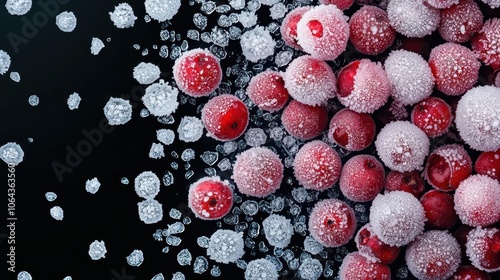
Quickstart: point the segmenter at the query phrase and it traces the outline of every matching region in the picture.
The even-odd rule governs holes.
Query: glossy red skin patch
[[[233,140],[241,136],[245,132],[249,119],[249,112],[244,103],[233,95],[223,94],[213,98],[202,108],[202,121],[212,137],[221,141],[226,141]]]

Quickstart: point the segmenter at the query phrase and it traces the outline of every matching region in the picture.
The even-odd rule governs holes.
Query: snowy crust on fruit
[[[495,268],[491,269],[484,267],[484,261],[485,255],[488,250],[492,250],[489,245],[487,241],[492,241],[495,233],[496,233],[500,230],[496,228],[485,228],[477,227],[469,232],[467,237],[466,248],[466,253],[470,260],[473,265],[477,268],[484,271],[492,273],[493,272],[500,271],[500,267]]]
[[[441,21],[438,30],[442,38],[447,41],[457,43],[464,43],[470,40],[475,33],[480,30],[483,24],[483,15],[476,1],[472,0],[463,0],[455,6],[449,9],[445,9],[441,11]]]
[[[299,50],[303,50],[302,49],[299,44],[298,46],[296,34],[292,34],[292,30],[291,23],[292,19],[295,19],[295,17],[300,17],[307,11],[311,9],[311,7],[309,6],[305,6],[301,7],[298,7],[294,9],[288,13],[287,14],[283,20],[280,29],[281,36],[283,40],[287,45]]]
[[[270,112],[274,112],[279,110],[283,108],[289,98],[288,92],[285,88],[280,86],[280,82],[283,82],[282,77],[280,73],[275,71],[267,70],[258,74],[251,79],[246,90],[246,93],[251,100],[261,109],[266,110]]]
[[[339,269],[339,280],[365,279],[391,279],[390,271],[388,268],[389,275],[384,274],[380,276],[380,269],[381,264],[373,262],[366,258],[358,252],[351,252],[345,256]],[[382,278],[375,278],[377,276]]]
[[[224,94],[215,97],[209,100],[202,109],[201,114],[201,118],[208,132],[207,134],[208,136],[220,141],[227,141],[233,139],[225,138],[221,138],[216,135],[222,134],[221,129],[223,129],[220,125],[221,120],[226,114],[230,109],[235,108],[235,103],[242,103],[242,101],[238,98],[233,95]],[[246,131],[248,124],[248,119],[244,127],[241,131],[243,132]],[[243,107],[248,111],[245,105],[240,105]]]
[[[222,193],[218,194],[215,192],[210,191],[208,192],[197,192],[196,189],[199,185],[205,182],[209,182],[222,183],[229,191],[232,195],[232,188],[231,188],[228,180],[223,180],[218,176],[214,176],[212,177],[205,177],[200,179],[191,185],[189,189],[188,198],[188,204],[189,208],[193,211],[197,218],[204,220],[209,220],[218,219],[221,217],[210,217],[211,213],[203,209],[201,212],[196,211],[201,207],[193,205],[193,203],[204,200],[208,200],[210,196],[215,195],[221,195],[219,196],[225,195]],[[214,208],[220,208],[225,206],[218,203]],[[215,211],[219,211],[219,209],[212,209]],[[231,209],[231,207],[228,208]]]
[[[398,247],[406,245],[412,241],[423,232],[426,218],[423,207],[419,200],[409,193],[401,191],[394,191],[383,195],[379,194],[373,201],[370,211],[369,219],[373,231],[379,238],[383,242],[389,245]]]
[[[500,48],[499,44],[500,40],[500,18],[492,18],[485,21],[480,31],[477,33],[482,36],[474,37],[478,39],[473,39],[472,44],[472,48],[483,62],[487,65],[493,64],[499,67],[500,63]],[[500,7],[500,0],[499,5]]]
[[[359,52],[369,55],[377,55],[384,51],[393,44],[395,38],[396,32],[390,25],[386,11],[374,6],[367,5],[362,7],[352,15],[349,22],[350,34],[350,40],[351,42]]]
[[[391,0],[387,7],[387,11],[390,22],[392,26],[397,32],[409,37],[414,37],[421,38],[430,34],[437,29],[440,21],[440,12],[438,9],[425,5],[422,0]]]
[[[226,264],[230,263],[235,262],[239,259],[244,255],[244,248],[243,233],[241,232],[237,233],[236,231],[220,229],[214,232],[210,238],[209,243],[207,250],[207,254],[209,258],[217,262]]]

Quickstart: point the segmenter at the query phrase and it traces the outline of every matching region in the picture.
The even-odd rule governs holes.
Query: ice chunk
[[[22,271],[20,272],[19,272],[17,276],[17,280],[32,280],[32,276],[26,271]]]
[[[320,262],[316,259],[309,258],[304,260],[303,260],[298,270],[299,274],[302,279],[309,279],[314,280],[318,279],[321,275],[323,270],[323,268]]]
[[[185,227],[183,223],[179,222],[175,222],[175,223],[168,225],[168,230],[169,234],[174,235],[172,234],[177,234],[181,233],[185,231]]]
[[[93,37],[91,43],[91,54],[94,55],[98,55],[99,53],[105,46],[102,40],[98,39],[100,38]]]
[[[208,21],[207,17],[199,13],[195,13],[193,16],[193,22],[197,28],[198,28],[201,30],[205,29],[207,25]]]
[[[9,69],[11,64],[11,59],[7,52],[0,50],[0,74],[2,75],[6,73]]]
[[[78,109],[79,105],[81,101],[81,98],[79,94],[75,92],[69,96],[67,100],[67,104],[69,109],[72,110]]]
[[[28,103],[32,106],[38,106],[39,104],[39,97],[36,95],[31,95],[28,99]]]
[[[159,273],[154,276],[153,277],[151,280],[165,280],[165,279],[162,273]]]
[[[232,8],[236,10],[240,10],[244,8],[245,8],[245,0],[229,0],[229,4]]]
[[[228,31],[217,26],[216,26],[212,29],[211,36],[211,41],[216,45],[222,47],[224,47],[228,46],[229,42],[229,33]]]
[[[206,14],[211,14],[215,11],[216,7],[216,3],[212,1],[207,1],[203,3],[201,7],[201,11],[205,13]]]
[[[219,154],[216,152],[205,151],[205,152],[200,156],[203,161],[204,162],[208,165],[211,166],[215,164],[217,162]]]
[[[270,17],[275,20],[283,18],[286,14],[288,10],[286,6],[282,3],[275,3],[270,9]]]
[[[192,258],[191,254],[188,249],[183,249],[178,253],[177,258],[178,263],[182,266],[190,265],[192,260]]]
[[[86,186],[85,184],[86,191],[92,194],[95,194],[99,189],[101,185],[97,178],[93,178],[86,181]]]
[[[176,236],[168,235],[166,238],[166,242],[168,245],[175,246],[179,246],[181,244],[182,240],[181,238]]]
[[[157,201],[153,199],[149,199],[138,203],[138,207],[139,217],[141,221],[142,221],[146,224],[150,224],[159,222],[163,218],[163,214],[162,205]]]
[[[147,199],[151,199],[155,197],[159,193],[160,189],[160,183],[159,179],[153,172],[149,171],[145,171],[140,174],[135,178],[134,183],[135,190],[138,196]]]
[[[121,29],[133,27],[137,18],[134,14],[134,12],[131,6],[127,3],[122,3],[117,6],[115,6],[115,8],[113,12],[109,12],[110,18],[111,20],[117,28],[121,28]]]
[[[24,15],[29,12],[32,6],[32,0],[7,0],[5,6],[10,15]]]
[[[214,265],[211,270],[210,272],[211,276],[216,277],[222,276],[221,275],[221,271],[219,267],[215,265]]]
[[[195,157],[195,151],[193,149],[189,148],[183,151],[181,155],[181,159],[186,162],[188,162],[194,159]]]
[[[121,125],[126,123],[131,120],[132,112],[132,107],[129,101],[121,98],[117,98],[111,97],[104,107],[104,113],[110,125]]]
[[[13,80],[15,82],[20,82],[21,78],[19,73],[17,72],[11,72],[10,75],[11,80]]]
[[[245,276],[245,280],[259,280],[263,279],[270,280],[278,280],[278,273],[275,265],[270,261],[266,259],[257,259],[249,262],[246,268],[244,276]]]
[[[208,261],[205,257],[201,256],[198,256],[195,260],[195,261],[193,265],[193,270],[195,274],[201,274],[207,271],[208,269]]]
[[[290,220],[285,218],[285,217],[280,215],[272,214],[263,221],[263,227],[266,239],[268,240],[269,244],[278,248],[284,248],[288,246],[291,240],[293,233],[293,228]]]
[[[234,231],[220,229],[215,232],[210,238],[209,246],[207,250],[207,254],[211,259],[221,263],[225,263],[234,262],[242,257],[244,253],[243,247],[244,245],[243,237],[243,233],[238,233]]]
[[[258,213],[259,207],[259,206],[257,202],[253,200],[245,200],[241,205],[241,207],[240,207],[243,212],[244,213],[249,216],[253,216]]]
[[[207,248],[209,247],[209,243],[210,239],[209,238],[205,236],[202,236],[197,238],[197,243],[199,247],[203,248]]]
[[[45,195],[46,200],[50,202],[52,202],[56,200],[57,199],[57,195],[53,192],[47,192]]]
[[[314,255],[318,254],[322,251],[324,247],[312,237],[311,236],[307,236],[304,241],[304,250]]]
[[[179,220],[182,216],[182,213],[178,210],[174,208],[171,208],[169,212],[169,216],[173,219]]]
[[[173,175],[170,171],[166,171],[162,179],[162,181],[165,186],[169,186],[173,184],[174,183],[174,179]]]
[[[181,5],[181,0],[145,0],[144,5],[145,5],[146,13],[152,18],[160,22],[172,19],[178,12]]]
[[[248,28],[256,25],[257,23],[258,18],[256,14],[252,12],[246,11],[242,11],[239,15],[238,17],[239,21],[243,26],[243,27]]]
[[[267,140],[267,136],[262,128],[249,128],[245,134],[244,138],[245,138],[247,145],[254,147],[256,147],[261,146],[265,144]]]
[[[76,27],[77,23],[77,19],[73,12],[71,12],[65,11],[56,16],[56,24],[61,31],[66,32],[72,32]]]
[[[63,220],[64,216],[64,212],[62,208],[58,206],[55,206],[50,209],[50,214],[54,219],[59,221]]]
[[[199,118],[190,116],[184,116],[181,120],[177,131],[179,136],[179,140],[186,142],[195,142],[199,140],[203,134],[203,132],[204,126],[202,122]]]
[[[275,59],[276,66],[281,67],[288,65],[291,61],[293,57],[293,52],[288,50],[284,51],[282,51],[276,54]]]
[[[146,107],[152,115],[157,116],[162,116],[169,115],[175,112],[179,104],[177,101],[178,93],[178,89],[170,86],[170,85],[162,80],[161,79],[159,83],[155,83],[146,88],[146,92],[142,99]]]
[[[184,274],[180,272],[177,272],[173,274],[172,279],[173,280],[185,280],[185,278]]]
[[[21,147],[21,146],[14,142],[8,142],[8,143],[0,147],[0,159],[1,159],[6,163],[10,165],[17,165],[23,161],[24,153],[24,152]]]
[[[98,260],[102,258],[105,258],[105,255],[107,252],[104,241],[100,241],[96,240],[90,244],[88,253],[91,259],[94,260]]]
[[[126,257],[127,263],[131,266],[137,267],[141,265],[143,263],[144,259],[143,252],[140,250],[134,250],[130,255]]]
[[[245,58],[252,62],[256,63],[259,59],[264,59],[273,54],[276,43],[270,34],[268,30],[261,26],[258,26],[253,29],[244,33],[241,37],[240,42],[243,54]]]
[[[191,29],[189,30],[188,30],[186,35],[187,37],[188,38],[195,41],[199,41],[199,35],[200,37],[199,31]]]
[[[152,143],[152,145],[149,153],[149,157],[153,159],[159,159],[164,157],[165,156],[164,149],[163,145],[159,143]]]
[[[160,68],[156,65],[151,63],[146,63],[142,62],[136,66],[133,70],[133,77],[141,84],[150,84],[157,80],[160,76],[161,70],[160,72]]]

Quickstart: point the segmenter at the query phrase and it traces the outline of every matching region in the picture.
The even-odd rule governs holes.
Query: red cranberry
[[[485,64],[490,66],[494,69],[500,69],[500,52],[497,45],[500,40],[500,18],[492,18],[485,21],[480,31],[472,38],[471,43],[472,48],[474,51]]]
[[[467,255],[473,265],[483,271],[490,272],[500,271],[500,230],[497,228],[484,228],[478,227],[469,233],[466,248]]]
[[[475,164],[474,169],[478,174],[486,175],[491,177],[499,181],[500,181],[500,149],[493,152],[485,152],[481,153],[477,159]]]
[[[473,228],[467,225],[463,225],[462,223],[453,233],[453,235],[457,240],[458,242],[461,247],[462,253],[462,255],[465,255],[466,251],[466,247],[467,237],[469,233]]]
[[[351,16],[349,23],[350,31],[350,40],[354,47],[361,53],[369,55],[376,55],[382,53],[392,45],[395,39],[396,32],[391,26],[386,11],[374,6],[363,6]]]
[[[416,104],[412,111],[411,115],[411,119],[414,124],[427,134],[431,138],[435,137],[440,136],[447,132],[449,127],[451,126],[453,117],[452,113],[451,108],[445,101],[439,98],[435,97],[430,97],[423,100]]]
[[[449,279],[452,280],[491,280],[491,278],[488,273],[482,271],[470,265],[466,265],[468,266],[460,266],[453,276]]]
[[[274,112],[283,108],[289,99],[289,95],[287,89],[285,88],[283,79],[279,73],[274,71],[269,70],[260,73],[253,77],[249,83],[246,92],[249,97],[255,105],[264,110]]]
[[[293,48],[301,50],[302,48],[298,45],[297,40],[297,24],[302,17],[303,14],[312,7],[306,6],[304,7],[298,7],[289,12],[283,20],[280,30],[283,41],[289,46],[293,47]]]
[[[386,192],[395,191],[404,191],[412,194],[418,199],[424,190],[424,181],[422,177],[418,171],[405,172],[393,171],[395,170],[389,172],[386,178],[385,189]]]
[[[283,125],[286,131],[291,135],[302,140],[308,140],[319,136],[324,131],[328,124],[328,116],[326,108],[323,106],[318,106],[314,107],[292,100],[285,108],[282,114],[281,119]]]
[[[390,269],[387,265],[379,263],[372,262],[363,256],[358,252],[354,252],[348,254],[343,260],[339,270],[339,280],[352,280],[365,279],[382,280],[386,280],[391,279],[391,274]]]
[[[344,108],[334,115],[330,122],[328,136],[333,141],[343,148],[352,151],[359,151],[365,149],[373,142],[375,135],[375,123],[373,119],[369,114],[363,113],[358,113],[348,109]]]
[[[233,204],[233,192],[229,185],[228,181],[221,181],[219,177],[213,177],[211,178],[207,177],[199,180],[190,186],[188,200],[190,208],[198,218],[206,220],[214,220],[219,219],[226,215],[230,211]]]
[[[221,141],[226,141],[233,140],[241,136],[245,132],[249,119],[249,112],[244,103],[234,95],[224,94],[213,98],[206,103],[201,112],[202,120],[206,128],[212,137]]]
[[[443,39],[450,42],[459,43],[463,43],[469,41],[475,33],[481,29],[483,22],[483,15],[477,3],[473,0],[460,0],[458,3],[447,8],[441,10],[441,21],[438,30]]]
[[[355,241],[360,254],[372,261],[377,262],[384,264],[390,264],[396,260],[399,254],[401,249],[399,247],[393,246],[388,245],[382,242],[378,237],[372,230],[370,224],[367,224],[360,229],[355,237]]]
[[[352,5],[354,2],[354,0],[319,0],[320,3],[326,5],[331,5],[331,4],[335,5],[341,10],[345,10],[352,6]]]
[[[456,222],[458,218],[454,208],[453,196],[447,193],[441,191],[435,190],[430,190],[421,197],[420,201],[424,207],[425,213],[427,219],[426,224],[429,228],[436,229],[449,229],[453,227]]]
[[[372,155],[356,155],[347,161],[342,169],[340,180],[340,189],[344,196],[353,201],[360,202],[372,201],[383,188],[385,181],[385,172],[382,163]]]

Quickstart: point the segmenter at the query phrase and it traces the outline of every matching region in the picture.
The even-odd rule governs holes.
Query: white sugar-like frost
[[[117,98],[111,97],[104,107],[104,113],[110,125],[121,125],[126,123],[131,120],[132,112],[132,107],[129,101],[121,98]]]
[[[270,261],[262,258],[263,259],[257,259],[250,261],[247,265],[244,276],[246,280],[277,280],[279,275],[274,264]]]
[[[159,79],[161,73],[160,68],[156,65],[151,63],[147,63],[141,62],[133,69],[133,77],[141,84],[150,84]]]
[[[177,131],[178,132],[179,140],[186,142],[196,142],[202,137],[204,128],[202,121],[199,118],[190,116],[186,116],[181,119]]]
[[[243,234],[242,232],[238,233],[234,231],[230,230],[225,230],[221,229],[214,232],[210,238],[209,245],[207,249],[207,255],[213,260],[220,263],[226,263],[235,262],[239,259],[244,255],[244,248]]]
[[[73,12],[71,12],[65,11],[56,16],[56,24],[61,31],[66,32],[72,32],[76,27],[77,23],[77,19]]]
[[[169,145],[173,143],[175,139],[175,133],[173,130],[169,129],[160,129],[156,131],[157,140],[164,144],[165,145]]]
[[[392,27],[398,32],[408,37],[414,37],[421,38],[430,34],[437,29],[440,21],[440,10],[424,4],[422,0],[390,0],[387,9],[388,17]]]
[[[6,164],[13,165],[17,165],[23,161],[24,153],[20,145],[15,142],[9,142],[0,147],[0,159],[4,161]]]
[[[490,6],[491,9],[495,9],[500,7],[500,0],[480,0],[484,3]]]
[[[107,252],[104,241],[100,241],[96,240],[90,244],[88,253],[91,259],[94,260],[98,260],[102,258],[105,258],[105,255]]]
[[[134,250],[130,255],[126,257],[126,259],[127,263],[131,266],[136,267],[140,266],[143,262],[144,260],[144,256],[142,251],[140,250]]]
[[[55,206],[50,209],[50,214],[54,219],[59,221],[63,220],[64,216],[64,212],[62,208],[58,206]]]
[[[255,63],[259,61],[260,59],[264,59],[274,54],[274,49],[276,45],[275,41],[272,37],[267,29],[261,26],[254,27],[255,28],[244,33],[243,34],[240,39],[240,43],[242,50],[244,56],[250,61]]]
[[[67,104],[69,109],[72,110],[78,109],[79,105],[81,101],[81,98],[79,94],[75,92],[69,96],[67,100]]]
[[[281,215],[273,214],[263,220],[263,227],[266,238],[269,244],[277,248],[283,248],[287,247],[290,243],[294,231],[290,220]]]
[[[94,37],[93,36],[91,43],[91,48],[90,46],[91,54],[94,55],[98,55],[101,50],[105,47],[104,42],[98,38]]]
[[[492,273],[500,270],[500,268],[491,269],[484,267],[485,251],[489,250],[493,251],[490,244],[494,242],[494,235],[500,231],[498,228],[484,228],[478,227],[471,230],[467,236],[466,249],[466,253],[470,260],[473,265],[481,270]]]
[[[145,0],[144,5],[145,5],[146,13],[154,19],[161,22],[172,19],[178,12],[181,5],[181,0]]]
[[[122,3],[117,6],[115,6],[115,8],[113,12],[109,12],[109,15],[111,20],[117,28],[122,28],[120,29],[133,27],[137,18],[134,14],[134,12],[131,6],[127,3]]]
[[[161,204],[157,201],[153,199],[149,199],[138,203],[138,211],[140,220],[144,222],[146,224],[151,224],[156,223],[162,220],[163,218],[163,213],[162,204]]]
[[[151,114],[155,116],[163,116],[170,115],[176,111],[179,104],[177,100],[178,94],[178,89],[170,86],[170,85],[162,80],[161,79],[159,83],[155,83],[147,87],[145,95],[141,98],[144,104]]]
[[[259,128],[251,128],[246,131],[244,138],[248,146],[256,147],[261,146],[265,144],[267,140],[267,136],[263,129]]]
[[[11,64],[11,60],[10,55],[6,52],[2,50],[0,50],[0,74],[3,75],[9,70]]]
[[[322,274],[323,270],[323,267],[319,260],[311,258],[306,258],[308,259],[303,260],[301,265],[299,266],[298,270],[299,276],[300,274],[301,279],[314,280],[319,279]]]
[[[32,0],[7,0],[5,6],[10,15],[24,15],[29,12],[32,6]]]
[[[99,189],[101,185],[97,178],[93,178],[86,181],[86,183],[85,187],[86,191],[92,194],[96,194]]]
[[[253,26],[257,24],[258,17],[257,16],[255,13],[247,11],[242,11],[238,16],[238,18],[239,22],[244,26],[242,27],[248,28]]]
[[[134,187],[136,192],[138,196],[147,199],[151,199],[155,197],[159,193],[160,189],[160,181],[157,175],[156,175],[151,171],[145,171],[140,174],[135,178],[134,183]]]
[[[280,19],[284,17],[288,11],[287,6],[284,5],[286,4],[280,3],[275,3],[270,9],[270,17],[275,20],[276,20]]]

